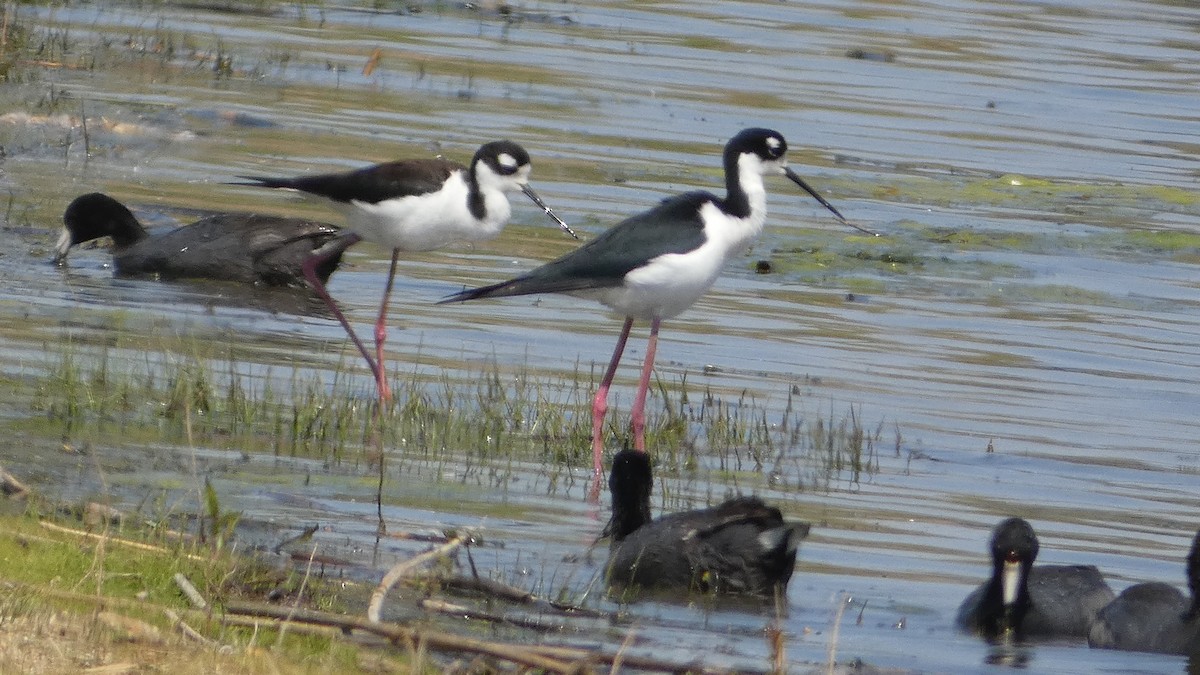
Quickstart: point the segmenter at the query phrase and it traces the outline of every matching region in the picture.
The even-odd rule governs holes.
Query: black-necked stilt
[[[733,498],[713,508],[673,513],[652,521],[650,514],[650,498],[653,482],[648,454],[626,449],[614,457],[609,486],[612,496],[612,517],[605,533],[612,537],[612,547],[606,569],[607,582],[614,587],[632,590],[678,590],[766,595],[785,588],[793,573],[798,545],[809,533],[809,523],[785,522],[779,510],[753,497]]]
[[[1018,639],[1064,637],[1085,638],[1099,611],[1113,599],[1113,593],[1096,567],[1088,565],[1033,565],[1039,550],[1038,540],[1031,525],[1021,518],[1008,518],[996,526],[990,543],[993,571],[991,578],[967,596],[959,608],[956,621],[960,628],[993,639],[1012,637]]]
[[[1190,599],[1173,586],[1162,582],[1141,583],[1127,588],[1100,612],[1090,631],[1089,642],[1091,647],[1200,656],[1200,533],[1197,533],[1188,556],[1186,574],[1191,595]]]
[[[531,168],[530,155],[519,145],[510,141],[495,141],[480,146],[468,168],[440,158],[403,160],[383,163],[348,172],[292,178],[238,176],[250,182],[238,184],[297,190],[326,198],[346,214],[348,232],[314,256],[306,269],[319,267],[327,257],[339,255],[347,248],[363,239],[392,249],[393,253],[387,283],[375,327],[376,357],[372,357],[315,273],[307,279],[330,307],[370,366],[378,384],[381,399],[390,398],[383,361],[383,344],[386,337],[386,314],[399,255],[403,251],[425,251],[437,249],[456,241],[477,241],[497,236],[509,219],[512,211],[505,192],[520,190],[574,238],[579,238],[537,195],[528,184]]]
[[[108,235],[114,241],[113,264],[118,275],[156,275],[162,278],[195,278],[225,280],[279,286],[305,284],[303,264],[319,249],[340,236],[340,230],[332,225],[306,220],[247,213],[227,213],[208,216],[186,226],[152,237],[128,209],[118,201],[102,193],[90,193],[78,197],[69,204],[63,215],[64,228],[56,244],[55,263],[62,264],[66,260],[70,247]],[[340,260],[340,253],[323,260],[313,272],[324,281],[335,271]]]
[[[783,173],[846,223],[841,214],[786,166],[786,141],[777,131],[755,128],[742,131],[730,140],[723,151],[727,193],[724,199],[700,190],[668,198],[649,211],[632,216],[571,253],[512,280],[454,294],[441,302],[553,292],[568,293],[597,299],[626,317],[614,353],[593,402],[593,497],[598,495],[603,444],[602,425],[607,406],[607,394],[635,318],[650,321],[650,333],[639,385],[631,413],[635,449],[644,451],[644,409],[661,320],[675,316],[694,303],[714,282],[729,255],[744,248],[761,232],[766,214],[766,196],[763,175]]]

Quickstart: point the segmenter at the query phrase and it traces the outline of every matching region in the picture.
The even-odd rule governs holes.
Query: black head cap
[[[495,173],[502,176],[510,176],[515,174],[523,167],[531,164],[530,156],[523,147],[512,141],[503,140],[487,143],[480,147],[472,160],[472,169],[477,162],[482,161]]]
[[[726,145],[726,155],[735,158],[746,153],[752,153],[757,155],[765,161],[774,161],[784,157],[787,151],[787,144],[782,134],[774,130],[762,128],[750,128],[742,131],[732,138]]]

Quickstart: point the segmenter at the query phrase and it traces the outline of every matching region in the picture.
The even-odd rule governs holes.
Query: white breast
[[[708,203],[701,208],[701,215],[705,223],[706,241],[699,247],[689,252],[659,255],[643,266],[628,273],[622,286],[588,294],[623,315],[643,320],[672,318],[691,306],[712,286],[730,256],[743,250],[761,230],[765,215],[765,205],[752,209],[749,217],[742,219],[729,217],[714,204]]]
[[[474,217],[467,207],[468,188],[461,172],[456,172],[439,191],[426,194],[386,200],[374,204],[358,201],[338,205],[346,215],[348,227],[357,233],[365,240],[390,248],[408,251],[425,251],[437,249],[457,241],[476,241],[496,237],[511,216],[511,208],[506,196],[497,189],[484,190],[486,217],[481,220]]]

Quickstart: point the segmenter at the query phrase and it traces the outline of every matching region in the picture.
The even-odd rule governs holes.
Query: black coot
[[[1031,525],[1021,518],[1008,518],[995,527],[991,543],[993,566],[992,577],[969,595],[959,608],[957,623],[961,628],[993,639],[1012,636],[1018,639],[1043,638],[1085,638],[1099,611],[1113,599],[1114,595],[1098,570],[1090,565],[1032,565],[1038,553],[1038,540]]]
[[[1187,576],[1192,598],[1188,598],[1173,586],[1159,582],[1141,583],[1126,589],[1100,613],[1091,630],[1089,642],[1092,647],[1200,656],[1200,532],[1194,540],[1187,562]]]
[[[624,450],[614,458],[610,481],[613,514],[606,531],[613,539],[606,571],[608,583],[613,587],[634,590],[689,591],[767,595],[784,590],[793,573],[798,544],[809,534],[809,523],[786,523],[778,510],[753,497],[739,497],[712,508],[670,514],[653,521],[650,516],[650,496],[653,482],[648,454],[634,450]]]
[[[152,237],[122,203],[102,193],[90,193],[74,199],[63,214],[64,228],[57,242],[55,262],[62,264],[72,246],[106,236],[113,239],[113,263],[117,274],[122,276],[153,275],[166,279],[216,279],[279,286],[306,286],[300,266],[321,246],[337,237],[340,231],[332,225],[306,220],[245,213],[225,213],[202,218],[195,223]],[[340,261],[340,254],[324,263],[318,272],[324,281],[335,271]]]

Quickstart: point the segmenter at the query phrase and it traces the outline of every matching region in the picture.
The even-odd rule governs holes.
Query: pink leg
[[[631,423],[634,434],[634,449],[641,452],[646,452],[644,437],[645,419],[644,409],[648,393],[649,382],[655,358],[658,334],[661,320],[655,317],[651,323],[650,333],[647,344],[645,358],[638,387],[631,414]]]
[[[626,344],[633,322],[633,318],[627,318],[624,324],[609,365],[593,400],[593,431],[592,436],[594,468],[594,489],[598,491],[598,487],[602,478],[603,424],[604,417],[607,411],[607,395]]]
[[[348,247],[362,240],[357,234],[351,233],[343,237],[335,240],[329,244],[316,252],[302,264],[302,272],[308,282],[313,289],[324,301],[343,327],[368,364],[377,381],[381,378],[379,367],[355,332],[335,301],[329,294],[316,272],[317,268],[331,257],[345,251]]]
[[[388,277],[375,328],[376,356],[376,361],[379,365],[376,375],[381,400],[390,400],[391,396],[390,388],[386,380],[386,370],[383,346],[386,339],[387,330],[386,325],[386,316],[390,300],[400,249],[394,249],[392,256]]]

